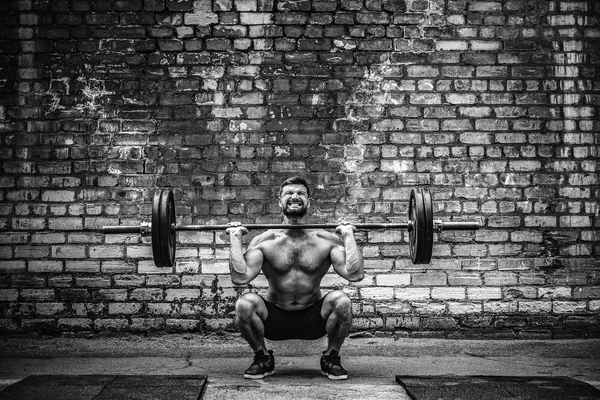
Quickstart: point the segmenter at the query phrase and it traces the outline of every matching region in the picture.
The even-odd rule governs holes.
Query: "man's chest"
[[[317,273],[324,268],[328,268],[330,264],[330,254],[331,246],[328,242],[312,237],[299,239],[283,238],[275,240],[267,247],[262,249],[265,259],[274,272],[281,273],[285,273],[292,270],[300,270],[306,273]]]

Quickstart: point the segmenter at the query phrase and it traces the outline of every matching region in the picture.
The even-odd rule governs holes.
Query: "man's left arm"
[[[355,227],[348,224],[344,224],[336,227],[336,233],[340,234],[342,243],[335,244],[331,251],[331,258],[334,269],[338,274],[349,281],[355,282],[364,279],[364,263],[362,255],[354,236]]]

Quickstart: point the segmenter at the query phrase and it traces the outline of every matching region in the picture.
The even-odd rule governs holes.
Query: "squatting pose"
[[[246,293],[238,299],[235,306],[237,327],[254,352],[254,361],[244,374],[245,379],[258,379],[273,374],[275,363],[273,353],[265,347],[265,338],[272,340],[301,339],[310,340],[328,336],[328,346],[321,359],[321,371],[331,379],[347,379],[348,373],[341,365],[339,351],[348,333],[352,320],[352,309],[350,297],[341,290],[334,290],[323,296],[320,286],[321,281],[332,265],[337,274],[349,281],[361,281],[364,275],[363,259],[354,237],[355,226],[341,222],[334,233],[315,229],[279,229],[269,230],[255,237],[249,244],[247,250],[243,251],[242,236],[249,231],[239,223],[234,221],[226,231],[230,237],[230,265],[232,281],[237,285],[249,284],[262,271],[269,284],[268,292],[264,298],[254,293]],[[280,188],[279,205],[283,214],[283,223],[292,225],[303,224],[310,204],[310,192],[306,181],[298,176],[284,181]]]

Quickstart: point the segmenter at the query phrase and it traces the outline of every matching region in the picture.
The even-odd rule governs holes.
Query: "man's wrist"
[[[228,231],[230,239],[232,238],[241,239],[243,235],[243,233],[241,229],[232,229]]]
[[[342,237],[345,238],[353,238],[354,236],[354,230],[350,228],[346,229],[343,229],[341,232]]]

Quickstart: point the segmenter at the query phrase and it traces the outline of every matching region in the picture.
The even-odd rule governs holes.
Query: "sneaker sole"
[[[244,374],[244,378],[247,379],[255,380],[257,379],[261,379],[267,376],[274,374],[274,371],[270,371],[260,375],[254,375]]]
[[[346,380],[348,377],[348,375],[340,375],[338,376],[327,373],[323,371],[322,370],[322,374],[326,376],[330,379],[335,380]]]

